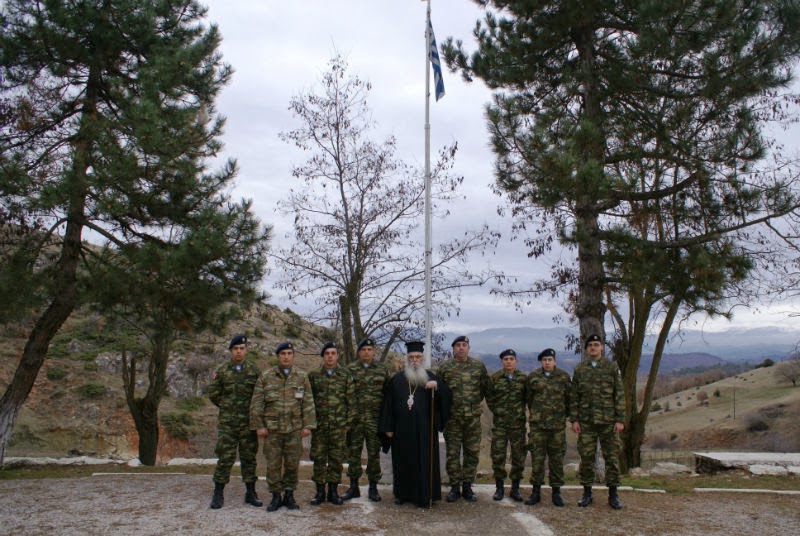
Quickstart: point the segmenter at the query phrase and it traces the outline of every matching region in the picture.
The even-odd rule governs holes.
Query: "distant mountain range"
[[[685,330],[674,336],[667,344],[660,369],[666,371],[684,368],[730,363],[759,363],[768,358],[778,361],[785,359],[795,348],[800,340],[800,330],[793,331],[776,328],[757,328],[745,330],[732,330],[721,332],[706,332]],[[578,334],[572,329],[559,327],[547,328],[512,327],[508,328],[494,328],[466,334],[470,339],[471,354],[485,362],[490,371],[499,368],[498,353],[507,348],[513,348],[518,354],[520,370],[529,371],[538,367],[537,354],[547,347],[556,349],[559,366],[570,372],[579,361],[581,357],[564,349],[568,336]],[[641,367],[648,369],[656,337],[650,335],[646,340]],[[463,333],[444,333],[445,345]]]

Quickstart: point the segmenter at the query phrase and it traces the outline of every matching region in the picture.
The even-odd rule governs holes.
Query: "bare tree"
[[[277,286],[297,296],[312,296],[318,306],[312,317],[342,326],[345,348],[352,348],[353,341],[369,335],[388,342],[419,322],[424,304],[424,250],[419,238],[424,206],[424,183],[422,171],[399,160],[396,155],[396,141],[392,136],[379,143],[370,138],[374,126],[367,103],[370,84],[348,73],[346,60],[336,55],[330,62],[318,91],[298,95],[291,100],[290,109],[303,124],[298,128],[281,134],[282,139],[311,154],[305,164],[293,168],[293,176],[303,182],[302,187],[293,189],[280,206],[283,212],[294,217],[294,244],[275,254],[284,273]],[[465,263],[472,251],[483,251],[496,237],[485,227],[439,244],[433,255],[432,287],[435,309],[440,314],[456,314],[459,287],[483,284],[488,276],[472,274]],[[441,150],[431,170],[434,205],[440,205],[454,198],[463,179],[450,174],[457,148],[455,144]]]
[[[790,356],[788,360],[779,364],[776,368],[775,373],[780,380],[790,381],[795,388],[800,380],[800,349],[794,351]]]

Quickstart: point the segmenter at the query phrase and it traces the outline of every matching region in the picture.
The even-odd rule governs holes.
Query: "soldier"
[[[508,475],[512,481],[509,495],[512,499],[519,502],[523,500],[518,487],[523,474],[526,453],[525,446],[525,407],[526,375],[517,370],[517,358],[514,349],[507,349],[499,354],[502,368],[490,377],[486,400],[489,408],[493,414],[493,421],[491,451],[494,478],[496,483],[496,490],[493,500],[502,500],[504,493],[504,480],[507,474],[505,467],[507,448],[510,443],[511,459],[511,469]]]
[[[452,489],[446,498],[447,502],[455,502],[461,495],[469,502],[475,502],[477,498],[471,487],[476,476],[480,450],[481,430],[481,402],[485,397],[489,379],[485,364],[469,356],[469,339],[465,336],[457,336],[452,343],[453,358],[442,363],[437,372],[452,392],[452,411],[444,433],[446,444],[446,468]]]
[[[224,503],[223,487],[229,482],[230,472],[238,453],[241,464],[242,479],[246,486],[245,503],[258,507],[262,505],[255,490],[256,476],[256,459],[258,440],[254,431],[249,428],[249,407],[254,387],[260,374],[259,370],[253,363],[246,361],[247,339],[245,335],[241,334],[233,337],[229,345],[231,359],[216,370],[207,389],[209,398],[219,409],[216,451],[218,459],[213,477],[214,489],[210,509],[220,509]]]
[[[552,489],[552,503],[559,508],[565,505],[560,494],[560,487],[564,484],[563,463],[566,447],[565,423],[569,413],[571,386],[569,374],[556,367],[556,352],[548,347],[537,356],[541,364],[541,368],[529,374],[527,380],[527,406],[529,410],[529,447],[531,454],[531,482],[533,489],[531,496],[525,501],[525,505],[534,505],[541,501],[540,489],[544,481],[544,470],[545,458],[548,459],[550,485]]]
[[[381,444],[378,434],[378,422],[383,402],[383,398],[390,376],[388,369],[381,363],[374,361],[375,343],[372,338],[366,338],[358,343],[357,354],[358,360],[348,365],[347,369],[354,381],[351,409],[353,416],[352,428],[349,433],[348,445],[349,453],[349,465],[347,473],[350,479],[350,486],[342,496],[345,501],[361,496],[358,482],[362,472],[361,459],[362,446],[366,443],[367,459],[366,473],[369,481],[368,499],[376,502],[382,500],[376,487],[382,476],[379,456]]]
[[[577,506],[586,507],[592,503],[592,485],[594,477],[596,446],[599,439],[606,465],[606,482],[609,489],[608,502],[613,509],[622,508],[617,491],[619,482],[618,435],[624,428],[624,405],[623,390],[620,373],[616,363],[604,358],[602,339],[596,334],[586,338],[585,347],[589,360],[581,362],[575,369],[573,377],[573,393],[570,406],[570,419],[574,433],[579,433],[578,448],[581,460],[579,473],[584,492]]]
[[[266,459],[268,485],[273,497],[266,509],[270,512],[275,511],[282,505],[293,511],[299,508],[294,498],[293,493],[297,485],[299,460],[302,452],[302,438],[307,437],[316,426],[314,404],[311,388],[306,374],[293,368],[294,354],[293,344],[287,341],[282,343],[276,348],[277,366],[264,372],[260,377],[254,390],[250,408],[250,426],[263,440],[263,452]]]
[[[317,426],[312,435],[311,444],[311,459],[314,463],[312,478],[316,485],[316,494],[311,501],[311,505],[318,505],[325,501],[325,483],[328,487],[327,498],[328,502],[338,505],[344,504],[338,493],[338,486],[341,480],[342,466],[346,451],[346,436],[351,424],[350,402],[353,390],[353,380],[348,371],[338,365],[338,350],[334,342],[326,342],[321,351],[322,367],[309,373],[309,379],[314,399]]]

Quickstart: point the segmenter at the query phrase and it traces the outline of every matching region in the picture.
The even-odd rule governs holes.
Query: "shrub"
[[[714,391],[713,395],[714,397],[719,398],[721,397],[721,393],[719,389],[718,388]]]
[[[106,393],[106,389],[105,385],[98,383],[94,382],[90,382],[81,385],[76,389],[80,397],[86,399],[94,399],[102,397]]]
[[[656,412],[661,410],[662,408],[660,404],[661,403],[656,402],[654,403],[653,403],[650,409],[651,412]]]
[[[46,375],[47,379],[52,381],[59,380],[65,378],[67,374],[66,370],[60,367],[56,366],[52,366],[47,369]]]
[[[677,439],[678,435],[675,433],[671,433],[670,437],[670,441],[673,441]]]
[[[191,430],[195,423],[194,419],[190,414],[183,412],[185,413],[171,413],[161,416],[159,420],[161,424],[169,436],[179,439],[187,439],[193,430]]]
[[[202,407],[206,404],[205,399],[201,397],[191,396],[176,401],[176,407],[181,410],[190,412],[198,409]]]
[[[750,432],[754,432],[765,431],[769,429],[769,425],[761,416],[757,415],[749,415],[746,420],[746,429]]]

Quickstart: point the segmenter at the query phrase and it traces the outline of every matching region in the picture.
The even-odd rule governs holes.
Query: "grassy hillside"
[[[137,453],[137,436],[125,401],[122,387],[120,342],[103,318],[84,311],[73,315],[55,338],[29,398],[22,410],[12,434],[6,456],[60,456],[77,455],[135,457]],[[307,370],[321,363],[318,352],[323,342],[334,335],[331,331],[307,322],[289,310],[269,305],[258,305],[232,323],[224,335],[202,333],[177,341],[171,355],[168,373],[169,395],[162,400],[159,413],[162,430],[158,457],[165,459],[176,456],[213,457],[217,411],[203,394],[213,369],[228,359],[227,345],[231,334],[242,332],[249,334],[250,345],[247,357],[263,370],[275,363],[273,350],[280,341],[291,339],[296,344],[296,364],[300,369]],[[4,390],[13,374],[30,328],[31,321],[0,326],[0,390]],[[138,377],[146,379],[146,370],[142,367]]]
[[[731,449],[777,451],[800,451],[800,387],[794,387],[776,375],[776,366],[764,368],[759,368],[699,387],[686,390],[666,396],[655,401],[661,409],[652,413],[648,420],[647,435],[649,447],[665,449]]]

